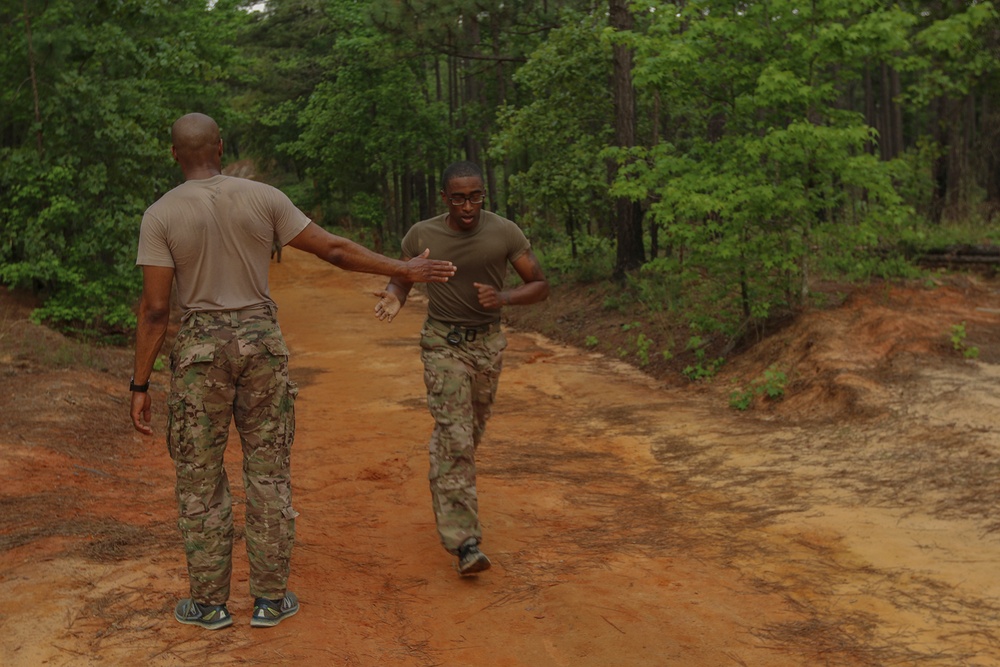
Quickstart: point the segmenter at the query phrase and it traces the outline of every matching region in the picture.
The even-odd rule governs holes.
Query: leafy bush
[[[574,258],[569,240],[564,238],[558,243],[549,244],[542,248],[535,248],[540,260],[547,274],[551,273],[562,277],[563,280],[586,283],[609,279],[612,273],[615,259],[613,242],[608,238],[586,235],[577,238],[576,258]]]
[[[973,359],[978,357],[979,353],[979,348],[974,346],[969,346],[966,342],[967,331],[966,330],[966,321],[952,326],[950,332],[950,339],[953,350],[960,353],[965,359]]]
[[[751,382],[750,387],[744,390],[737,389],[731,393],[729,403],[730,407],[742,411],[749,409],[755,400],[760,397],[765,396],[772,400],[778,399],[784,396],[788,376],[773,365],[764,371],[762,375]]]

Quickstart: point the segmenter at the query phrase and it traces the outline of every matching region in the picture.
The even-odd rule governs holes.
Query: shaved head
[[[201,174],[205,168],[218,173],[222,151],[221,136],[218,124],[210,117],[201,113],[190,113],[176,120],[171,129],[173,153],[185,174]]]
[[[172,141],[175,148],[181,153],[187,154],[200,151],[206,148],[213,150],[217,147],[220,137],[220,131],[216,122],[209,116],[199,113],[192,113],[179,118],[172,127]]]

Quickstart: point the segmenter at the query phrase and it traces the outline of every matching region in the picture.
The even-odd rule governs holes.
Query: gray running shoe
[[[225,604],[221,605],[203,605],[189,598],[181,600],[175,608],[175,619],[182,624],[196,625],[211,630],[216,630],[232,625],[233,619]]]
[[[459,558],[458,571],[461,576],[473,574],[487,570],[491,567],[491,563],[488,557],[478,549],[478,542],[474,539],[470,539],[460,547],[458,556]]]
[[[286,618],[291,616],[299,611],[299,604],[296,595],[289,590],[281,600],[276,601],[261,597],[256,598],[250,625],[254,627],[273,627]]]

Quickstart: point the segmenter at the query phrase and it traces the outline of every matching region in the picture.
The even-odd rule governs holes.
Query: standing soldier
[[[296,513],[291,504],[290,455],[295,430],[294,401],[298,389],[288,376],[288,352],[276,319],[276,305],[269,296],[268,273],[273,239],[310,253],[342,269],[391,276],[401,280],[446,282],[455,270],[449,261],[429,260],[426,252],[405,263],[376,254],[346,239],[328,233],[301,213],[283,193],[268,185],[220,174],[223,146],[218,125],[206,115],[196,113],[180,117],[172,127],[172,152],[186,180],[149,207],[142,218],[137,263],[143,270],[143,287],[138,319],[134,373],[130,383],[132,424],[141,433],[151,435],[149,379],[167,331],[172,283],[175,279],[183,321],[171,354],[172,377],[167,406],[167,446],[176,468],[176,497],[187,558],[190,593],[174,610],[177,621],[215,630],[233,624],[226,605],[229,598],[233,539],[232,503],[223,459],[231,421],[235,421],[242,442],[244,487],[246,492],[246,546],[250,567],[249,588],[255,599],[251,627],[271,627],[299,610],[298,598],[287,589]]]

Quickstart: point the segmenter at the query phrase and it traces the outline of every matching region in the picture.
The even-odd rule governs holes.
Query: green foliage
[[[966,359],[974,359],[978,357],[979,353],[979,348],[974,346],[969,346],[966,342],[967,333],[966,328],[966,321],[952,326],[950,332],[950,339],[953,350],[959,353]]]
[[[578,238],[574,245],[564,238],[535,248],[536,253],[548,274],[570,280],[586,283],[607,280],[611,275],[614,263],[613,243],[606,237],[584,235]]]
[[[629,290],[642,305],[650,311],[655,312],[675,310],[679,304],[683,303],[682,286],[682,281],[679,277],[676,264],[670,259],[662,259],[647,263],[640,272],[628,274],[624,277]]]
[[[730,394],[729,403],[730,407],[737,410],[744,411],[748,410],[752,404],[755,394],[750,390],[735,390]]]
[[[716,375],[719,369],[724,363],[724,358],[705,359],[703,351],[700,350],[695,353],[699,358],[697,362],[686,366],[682,371],[684,375],[693,381],[709,380]]]
[[[926,104],[933,99],[941,97],[959,98],[967,94],[986,73],[996,73],[999,67],[995,52],[988,48],[983,48],[983,41],[991,31],[995,31],[998,18],[997,10],[991,2],[957,4],[954,14],[935,17],[933,21],[923,24],[913,37],[910,52],[901,65],[908,70],[923,73],[909,89],[907,98],[919,104]]]
[[[639,366],[644,367],[648,366],[650,362],[650,349],[654,342],[646,336],[643,332],[638,330],[642,327],[642,322],[634,322],[621,325],[622,332],[630,332],[634,331],[638,333],[628,336],[628,347],[620,348],[619,355],[623,358],[630,355],[634,356]]]
[[[518,159],[530,165],[524,171],[510,176],[509,202],[542,213],[550,224],[560,222],[571,236],[593,230],[590,222],[610,207],[607,192],[607,164],[600,154],[611,139],[613,111],[610,92],[605,85],[594,85],[598,81],[605,81],[610,74],[610,49],[601,39],[602,27],[589,15],[575,15],[566,13],[564,26],[550,32],[547,39],[514,75],[514,81],[532,94],[531,101],[516,108],[509,106],[500,109],[497,119],[498,128],[489,154],[496,160]]]
[[[602,303],[602,307],[606,310],[619,311],[623,311],[627,304],[627,299],[621,294],[613,294],[605,297]]]
[[[649,366],[650,361],[649,350],[653,343],[653,341],[646,337],[644,333],[640,332],[637,337],[635,343],[635,354],[641,367]]]
[[[336,201],[345,193],[350,193],[349,212],[372,225],[380,225],[388,214],[384,203],[389,196],[386,176],[396,170],[417,170],[437,160],[446,141],[447,131],[443,123],[446,113],[439,105],[427,102],[423,95],[427,73],[419,60],[399,60],[381,38],[357,30],[352,38],[342,37],[333,45],[336,69],[312,91],[308,103],[296,118],[301,130],[297,139],[287,146],[289,153],[308,165],[305,170],[316,184],[321,203]],[[372,198],[379,202],[378,210],[371,209]]]
[[[780,399],[784,396],[787,383],[787,375],[773,365],[765,370],[761,376],[753,380],[748,389],[736,389],[731,393],[729,403],[730,407],[742,411],[749,409],[757,398],[765,396],[772,400]]]
[[[181,113],[200,109],[219,119],[231,157],[246,156],[317,218],[388,246],[417,216],[435,211],[435,175],[450,160],[468,156],[489,168],[492,204],[523,225],[552,281],[608,281],[615,266],[613,200],[624,196],[642,205],[647,247],[655,237],[659,250],[605,302],[610,310],[667,313],[705,339],[732,341],[774,315],[804,305],[815,277],[855,280],[919,276],[909,258],[922,249],[962,242],[997,242],[1000,232],[984,218],[974,225],[976,204],[997,193],[989,138],[996,133],[1000,62],[996,57],[997,10],[992,2],[942,4],[685,2],[636,5],[632,32],[612,31],[604,11],[574,0],[546,3],[314,0],[268,3],[264,12],[246,12],[244,0],[79,2],[53,0],[0,10],[0,78],[0,282],[32,289],[47,299],[37,317],[69,330],[96,328],[114,336],[130,329],[139,273],[133,265],[138,222],[145,207],[181,179],[167,149],[169,124]],[[613,46],[634,50],[635,147],[614,146]],[[689,375],[708,378],[718,365],[699,344]],[[653,345],[638,333],[625,352],[646,364]],[[885,127],[889,111],[898,112],[899,138]],[[966,214],[938,225],[944,205]]]
[[[916,226],[905,231],[900,237],[899,245],[902,251],[911,254],[918,254],[930,250],[965,245],[985,245],[994,244],[1000,241],[1000,228],[994,223],[978,217],[960,221],[951,221],[936,225],[928,225]]]
[[[169,4],[140,2],[84,3],[56,0],[25,5],[28,15],[0,24],[0,34],[8,47],[0,64],[7,92],[0,99],[3,144],[0,148],[0,283],[32,289],[46,298],[34,317],[64,330],[120,336],[134,325],[132,308],[141,280],[134,263],[139,220],[145,207],[175,183],[179,176],[167,150],[169,124],[180,114],[196,109],[212,113],[223,124],[227,118],[225,105],[219,103],[222,74],[236,52],[219,40],[241,15],[224,9],[208,10],[204,2],[185,0]],[[24,21],[27,17],[32,27],[30,44]],[[23,78],[32,70],[33,80]]]
[[[896,162],[882,162],[868,150],[879,138],[860,114],[844,111],[837,87],[859,59],[902,51],[917,17],[892,9],[859,12],[827,3],[804,8],[786,3],[742,6],[732,13],[700,2],[658,7],[645,34],[633,36],[637,51],[635,80],[640,91],[684,121],[659,144],[613,153],[623,167],[610,194],[650,202],[647,218],[659,228],[659,241],[669,252],[649,260],[642,273],[658,283],[654,299],[685,311],[710,302],[715,313],[706,329],[738,331],[750,322],[799,305],[808,291],[808,280],[817,273],[829,272],[852,279],[916,274],[902,254],[882,251],[915,223],[913,208],[905,203],[896,184],[904,184],[911,199],[925,198],[930,181],[921,169],[935,154],[926,148]]]
[[[887,164],[892,181],[902,200],[908,203],[914,210],[914,226],[915,228],[918,216],[929,219],[937,192],[937,185],[934,180],[932,165],[944,156],[944,150],[939,144],[926,137],[921,137],[916,141],[916,145],[908,148],[898,157]],[[923,229],[930,227],[924,222],[919,228]]]
[[[697,381],[710,379],[715,376],[726,360],[722,357],[708,358],[707,341],[700,336],[695,335],[690,338],[687,347],[689,351],[693,351],[695,359],[695,363],[687,365],[682,371],[684,375],[693,381]]]
[[[233,40],[239,47],[242,57],[238,80],[232,82],[233,104],[239,112],[237,139],[243,153],[254,156],[261,168],[276,173],[290,173],[298,180],[305,173],[289,152],[299,134],[297,118],[307,102],[311,93],[325,75],[327,55],[336,29],[328,20],[324,8],[326,0],[299,0],[295,2],[270,2],[266,12],[251,13]]]

